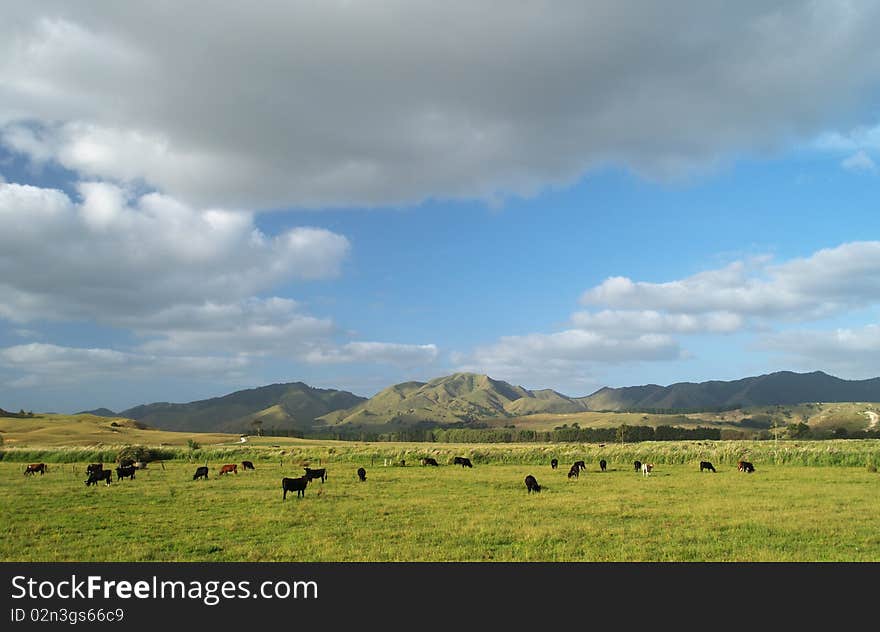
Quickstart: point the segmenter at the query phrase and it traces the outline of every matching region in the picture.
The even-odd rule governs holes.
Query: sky
[[[186,402],[273,383],[295,381],[370,396],[392,384],[470,370],[524,386],[583,396],[605,386],[729,380],[781,370],[827,372],[849,380],[880,376],[880,194],[880,7],[867,2],[695,2],[565,1],[529,2],[315,1],[195,3],[0,2],[0,347],[0,408],[70,413],[104,406],[117,411],[152,401]]]

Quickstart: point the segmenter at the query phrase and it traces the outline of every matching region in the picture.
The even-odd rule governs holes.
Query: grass
[[[361,459],[331,454],[319,464],[329,469],[327,483],[311,482],[304,498],[281,500],[280,478],[302,474],[295,462],[256,461],[257,470],[217,478],[220,462],[212,462],[209,481],[191,481],[196,463],[174,461],[139,472],[136,479],[86,489],[83,463],[52,464],[46,476],[24,477],[22,463],[0,461],[0,561],[791,561],[880,561],[880,476],[863,466],[820,467],[755,462],[758,470],[749,476],[717,461],[718,474],[700,473],[696,462],[660,464],[648,479],[632,471],[631,461],[606,456],[610,471],[599,473],[596,458],[587,458],[588,471],[575,481],[566,479],[568,458],[554,472],[547,464],[495,462],[468,469],[457,467],[384,467],[365,456],[375,446],[362,446]],[[527,494],[522,479],[531,472],[546,489],[539,494]],[[355,471],[360,464],[367,468],[367,482],[358,482]]]

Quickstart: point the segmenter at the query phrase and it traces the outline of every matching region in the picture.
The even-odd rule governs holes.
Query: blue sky
[[[189,401],[274,382],[297,381],[370,395],[393,383],[468,370],[524,385],[584,396],[603,386],[732,379],[778,370],[823,371],[851,379],[877,376],[880,243],[877,239],[880,55],[871,34],[880,20],[872,9],[791,4],[770,10],[758,3],[734,8],[675,2],[655,20],[637,3],[549,3],[546,15],[520,5],[500,15],[492,2],[331,5],[284,3],[248,10],[233,3],[215,16],[47,2],[16,8],[0,34],[0,279],[0,407],[66,413],[103,405],[119,410],[152,401]],[[241,33],[233,44],[223,34],[233,18]],[[674,18],[692,25],[685,36]]]

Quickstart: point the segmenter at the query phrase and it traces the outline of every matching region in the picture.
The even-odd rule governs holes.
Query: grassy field
[[[588,471],[575,480],[566,479],[568,459],[554,472],[547,464],[497,463],[464,469],[457,466],[425,467],[385,467],[363,446],[359,457],[328,453],[328,481],[311,483],[304,498],[282,500],[281,477],[301,475],[297,462],[256,461],[257,470],[217,478],[220,462],[212,462],[209,481],[192,481],[195,462],[173,461],[138,472],[136,480],[85,488],[84,463],[53,463],[47,476],[23,476],[23,463],[0,461],[0,561],[757,561],[880,561],[880,475],[863,466],[802,466],[756,462],[757,472],[749,475],[716,461],[717,474],[699,473],[697,462],[660,464],[650,478],[633,473],[630,461],[609,459],[609,471],[600,473],[595,459],[588,459]],[[531,472],[545,488],[540,494],[527,494],[522,479]],[[360,483],[354,474],[359,464],[367,467],[367,482]]]

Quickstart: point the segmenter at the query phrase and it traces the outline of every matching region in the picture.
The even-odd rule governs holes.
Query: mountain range
[[[300,382],[271,385],[239,391],[220,397],[180,404],[163,402],[141,405],[119,412],[103,408],[82,412],[107,417],[124,417],[136,420],[156,429],[200,432],[254,432],[258,426],[271,427],[281,430],[309,431],[318,417],[329,412],[353,407],[366,400],[347,391],[315,388]]]
[[[138,406],[117,413],[104,408],[84,412],[103,416],[126,417],[158,429],[206,432],[253,432],[259,428],[305,432],[329,428],[402,427],[417,425],[462,424],[502,418],[516,418],[536,414],[559,414],[589,411],[702,411],[809,402],[880,402],[880,378],[853,381],[840,379],[822,372],[800,373],[783,371],[732,381],[713,381],[600,389],[587,397],[570,397],[550,389],[531,390],[480,374],[457,373],[423,382],[410,381],[390,386],[368,399],[342,390],[313,388],[301,382],[277,384],[236,392],[220,397],[180,404],[156,403]]]

